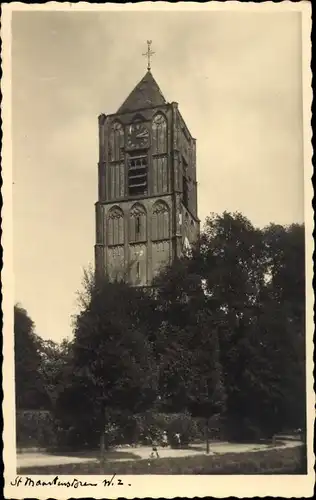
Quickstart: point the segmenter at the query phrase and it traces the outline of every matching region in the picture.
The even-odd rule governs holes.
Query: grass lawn
[[[97,475],[102,474],[106,475],[115,474],[121,475],[128,474],[217,474],[307,474],[306,454],[304,446],[297,447],[282,449],[283,448],[252,452],[219,454],[210,456],[200,455],[186,457],[137,460],[122,462],[106,462],[101,466],[98,462],[82,463],[37,467],[19,468],[17,472],[22,475],[40,474],[51,475]]]

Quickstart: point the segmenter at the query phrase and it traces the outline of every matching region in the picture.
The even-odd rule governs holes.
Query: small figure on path
[[[175,435],[175,439],[177,448],[180,448],[181,446],[181,444],[180,433],[176,433]]]
[[[152,440],[152,451],[150,455],[150,458],[159,458],[158,450],[157,448],[157,444],[156,440]]]
[[[159,454],[157,448],[157,446],[153,445],[151,455],[150,453],[150,458],[159,458]]]
[[[164,431],[162,437],[162,447],[164,447],[164,448],[168,446],[168,440],[167,433],[168,432]]]

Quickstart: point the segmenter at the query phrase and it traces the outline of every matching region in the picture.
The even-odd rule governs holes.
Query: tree
[[[198,248],[194,248],[191,253],[174,262],[173,265],[163,271],[154,282],[157,315],[155,320],[160,319],[160,326],[157,330],[155,345],[159,370],[159,390],[162,400],[162,407],[165,411],[188,412],[195,417],[205,418],[206,448],[209,453],[209,442],[208,431],[210,418],[224,413],[226,398],[221,363],[219,357],[219,346],[217,334],[207,307],[206,296],[199,265],[199,255]]]
[[[39,350],[40,344],[39,339],[34,331],[35,326],[32,320],[24,309],[17,303],[14,307],[14,329],[15,351],[15,371],[16,393],[16,405],[17,409],[46,409],[50,407],[50,402],[45,390],[43,379],[40,372],[40,368],[41,360]]]
[[[209,217],[201,240],[199,261],[206,284],[208,301],[215,328],[217,324],[221,360],[227,397],[227,421],[233,437],[251,439],[259,436],[268,436],[280,430],[289,420],[287,414],[292,407],[291,415],[297,414],[290,388],[300,388],[301,394],[305,394],[301,367],[306,366],[304,362],[295,363],[295,357],[302,359],[303,318],[305,309],[304,298],[304,230],[296,225],[289,228],[271,226],[263,231],[256,228],[240,213]],[[299,401],[298,394],[295,389],[296,401]]]
[[[90,299],[86,301],[84,309],[74,318],[73,371],[72,378],[58,400],[57,412],[62,413],[77,430],[78,440],[85,440],[93,428],[96,432],[94,438],[98,436],[103,428],[111,411],[136,412],[148,408],[156,398],[156,372],[150,344],[139,325],[136,303],[140,292],[122,283],[110,283],[106,282],[91,288]]]
[[[263,319],[266,323],[269,322],[269,330],[280,343],[280,358],[278,362],[278,370],[282,387],[282,408],[284,423],[290,428],[296,427],[305,428],[306,411],[305,388],[306,383],[305,364],[305,233],[304,226],[299,224],[293,224],[287,227],[271,224],[263,232],[268,270],[265,289],[265,301],[267,313]]]
[[[263,233],[266,255],[268,269],[267,284],[267,289],[276,302],[287,309],[287,315],[304,329],[305,311],[305,233],[304,226],[299,224],[293,224],[287,227],[280,226],[280,225],[271,224],[265,228]]]
[[[192,415],[207,419],[216,414],[224,413],[226,399],[219,353],[219,346],[216,326],[214,325],[207,306],[207,300],[203,286],[201,275],[194,259],[195,250],[190,257],[185,257],[177,261],[169,268],[164,271],[155,281],[157,306],[162,322],[157,334],[156,345],[160,378],[159,390],[164,404],[164,408],[170,411],[190,411]]]
[[[42,377],[46,392],[50,399],[51,407],[54,408],[59,392],[62,391],[67,379],[67,371],[70,375],[72,371],[70,366],[72,353],[72,343],[68,340],[64,339],[60,344],[51,340],[44,340],[38,337],[38,349],[40,357],[40,364],[38,370]]]
[[[302,291],[304,280],[301,264],[298,271],[293,268],[295,260],[300,258],[303,240],[300,228],[291,226],[291,230],[279,227],[279,238],[273,239],[275,232],[258,230],[243,215],[224,212],[223,216],[213,215],[208,218],[198,246],[193,250],[191,258],[187,257],[179,260],[157,278],[155,286],[162,327],[157,330],[158,334],[155,344],[162,350],[159,361],[162,386],[168,394],[169,404],[191,410],[196,415],[207,415],[217,410],[226,416],[227,428],[232,438],[241,439],[255,439],[261,436],[270,436],[290,420],[285,415],[293,403],[290,387],[302,388],[299,365],[292,360],[301,353],[299,328],[300,322],[295,322],[305,307],[295,289],[296,282]],[[267,281],[270,272],[274,279]]]
[[[70,376],[64,390],[58,397],[57,409],[77,434],[75,439],[87,440],[92,428],[101,431],[111,412],[116,411],[116,419],[121,414],[141,411],[147,408],[159,408],[168,412],[189,411],[192,415],[207,418],[213,415],[224,416],[229,437],[239,440],[249,440],[272,436],[287,425],[303,427],[305,387],[305,351],[304,320],[305,308],[304,285],[304,227],[296,225],[286,227],[271,225],[263,230],[256,228],[241,213],[209,216],[199,242],[189,255],[185,255],[160,273],[149,290],[131,287],[123,283],[94,282],[93,272],[85,271],[84,286],[80,296],[81,311],[74,317],[74,338],[71,361],[67,361]]]

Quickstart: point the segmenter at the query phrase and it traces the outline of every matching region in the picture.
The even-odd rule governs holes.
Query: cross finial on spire
[[[150,65],[151,60],[151,56],[155,54],[156,53],[152,51],[151,48],[152,41],[151,40],[147,40],[147,44],[148,48],[147,47],[147,52],[142,55],[145,56],[146,56],[148,61],[147,68],[148,71],[150,71],[151,67],[151,63]]]

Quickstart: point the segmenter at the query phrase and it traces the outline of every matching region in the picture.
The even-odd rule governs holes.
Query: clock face
[[[149,142],[149,132],[147,128],[144,124],[140,123],[136,123],[134,124],[133,124],[128,127],[127,136],[127,147],[130,148],[142,148],[148,146]]]

